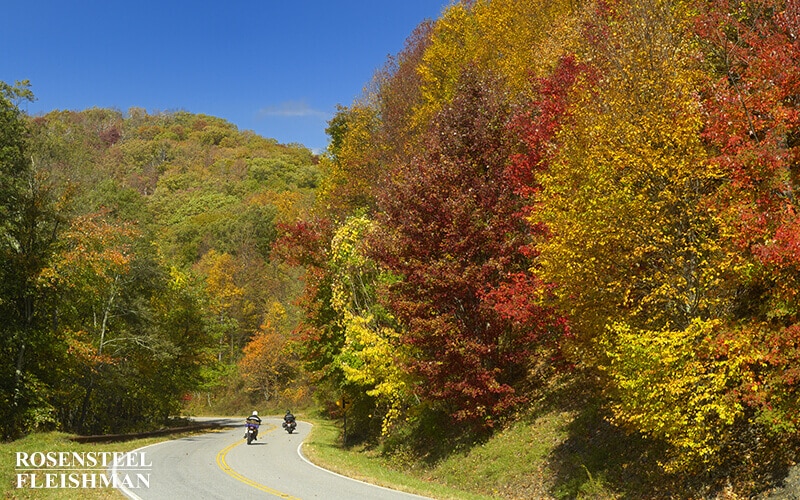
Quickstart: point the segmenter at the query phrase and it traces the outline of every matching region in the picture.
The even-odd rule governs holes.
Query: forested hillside
[[[774,0],[517,1],[476,0],[454,3],[436,21],[420,25],[359,100],[340,110],[329,126],[330,146],[320,165],[324,173],[314,212],[280,238],[280,251],[307,267],[305,319],[300,330],[306,365],[332,402],[343,398],[352,402],[353,440],[382,441],[385,450],[435,459],[434,444],[490,435],[549,398],[554,381],[581,381],[586,411],[596,409],[604,422],[622,435],[641,437],[640,462],[627,463],[621,475],[647,482],[655,470],[700,496],[722,487],[750,494],[777,478],[797,458],[800,368],[798,146],[800,85],[800,3]]]
[[[340,108],[329,124],[330,147],[318,159],[300,145],[281,145],[206,115],[94,109],[27,117],[17,103],[33,97],[25,84],[3,85],[0,112],[0,424],[5,438],[48,427],[87,433],[149,427],[179,410],[190,393],[212,399],[240,380],[242,394],[265,401],[298,401],[311,393],[324,413],[348,418],[348,443],[375,446],[399,463],[434,462],[526,421],[546,421],[544,414],[570,415],[572,437],[546,467],[585,470],[590,481],[615,467],[604,492],[648,492],[664,498],[755,494],[780,480],[800,455],[800,93],[800,4],[792,0],[464,0],[411,32],[403,51],[388,60],[359,100]],[[577,462],[588,451],[603,459]]]
[[[55,428],[80,433],[121,432],[163,425],[168,417],[179,414],[188,395],[203,393],[210,404],[212,392],[241,379],[242,401],[272,401],[295,380],[298,391],[285,395],[292,401],[304,393],[291,356],[281,356],[270,363],[249,363],[249,357],[265,355],[260,351],[241,353],[248,343],[268,339],[282,349],[296,320],[293,299],[299,289],[298,272],[272,260],[271,251],[278,223],[295,220],[311,203],[318,176],[315,157],[301,145],[283,145],[244,131],[218,118],[181,112],[149,114],[141,109],[66,111],[28,118],[19,111],[18,102],[34,97],[25,83],[2,87],[2,219],[0,246],[0,315],[2,322],[0,425],[5,439],[34,430]]]

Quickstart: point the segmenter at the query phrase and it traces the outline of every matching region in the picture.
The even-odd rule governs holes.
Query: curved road
[[[257,441],[248,446],[243,438],[244,432],[243,420],[224,420],[233,427],[156,444],[131,452],[132,461],[114,472],[135,477],[137,473],[149,476],[149,481],[132,481],[119,489],[130,499],[155,500],[181,498],[214,499],[247,498],[319,499],[333,500],[372,499],[403,500],[423,498],[350,479],[317,467],[306,460],[301,453],[301,443],[312,427],[309,423],[299,421],[296,433],[289,435],[281,427],[281,419],[264,417]]]

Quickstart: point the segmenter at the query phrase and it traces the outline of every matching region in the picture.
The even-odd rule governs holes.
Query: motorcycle
[[[252,442],[252,441],[256,439],[257,432],[260,424],[256,422],[250,421],[248,420],[246,423],[246,432],[245,437],[249,446]]]
[[[292,434],[295,430],[297,425],[295,420],[290,420],[292,421],[284,421],[282,425],[285,430],[290,434]]]

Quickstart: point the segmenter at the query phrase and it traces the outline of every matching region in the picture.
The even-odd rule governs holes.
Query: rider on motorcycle
[[[284,419],[283,427],[285,428],[290,423],[295,421],[295,417],[288,408],[287,410]]]
[[[256,410],[255,409],[252,413],[246,420],[247,423],[261,424],[261,420]],[[257,426],[253,431],[254,431],[254,438],[257,438],[258,430]]]

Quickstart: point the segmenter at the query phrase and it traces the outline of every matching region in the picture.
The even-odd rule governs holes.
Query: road
[[[347,478],[313,465],[302,456],[301,445],[311,428],[311,424],[298,421],[297,432],[290,435],[280,427],[281,419],[265,418],[259,431],[258,440],[248,446],[245,441],[243,420],[226,420],[232,427],[160,443],[131,452],[131,465],[114,470],[118,476],[140,474],[148,480],[125,482],[120,489],[128,498],[136,500],[162,500],[178,498],[215,499],[231,499],[264,498],[350,500],[356,499],[399,500],[420,499],[421,497],[383,488]]]

